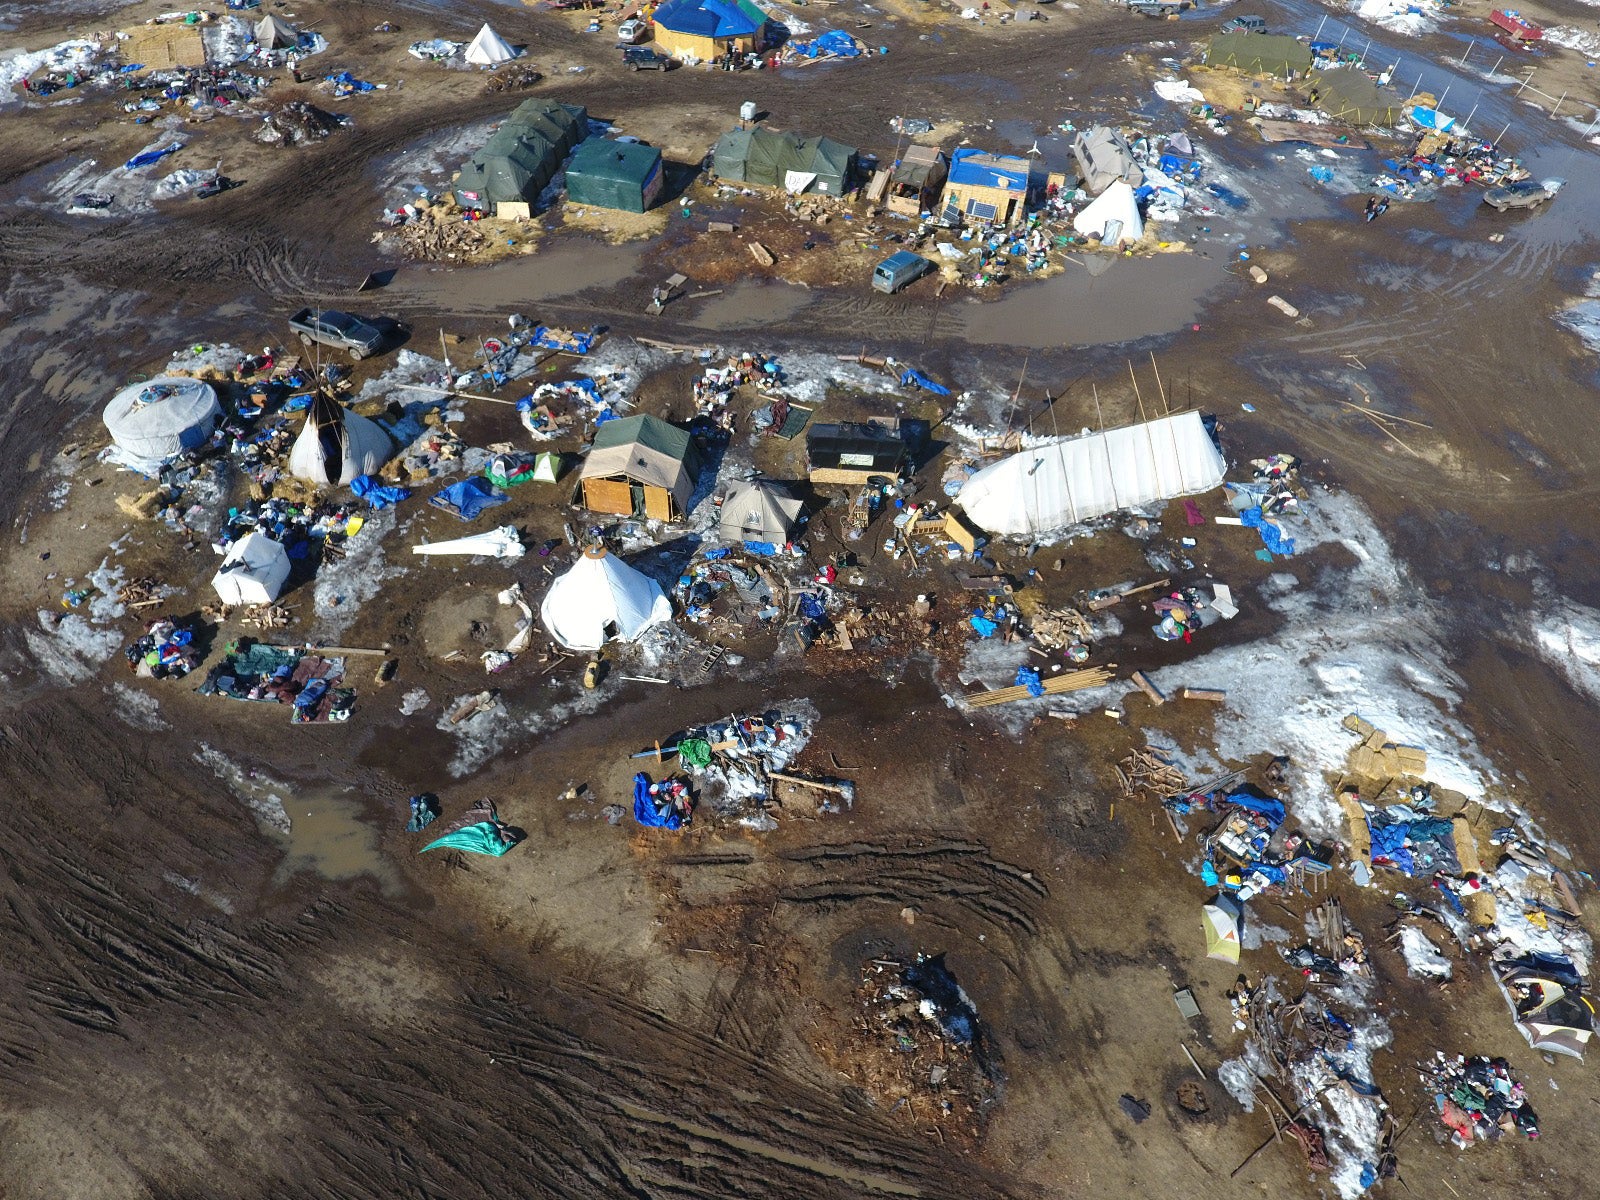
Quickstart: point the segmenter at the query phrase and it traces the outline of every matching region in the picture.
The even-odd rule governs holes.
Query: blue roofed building
[[[673,56],[712,60],[724,56],[730,51],[756,53],[766,47],[767,17],[751,0],[666,0],[653,14],[654,40],[661,51]]]
[[[940,206],[942,214],[949,221],[967,220],[991,222],[1004,226],[1012,225],[1024,216],[1029,187],[1030,161],[1024,157],[996,154],[967,147],[953,152]]]

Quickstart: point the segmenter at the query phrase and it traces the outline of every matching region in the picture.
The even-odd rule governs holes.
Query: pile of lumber
[[[1348,768],[1351,774],[1365,779],[1391,779],[1402,776],[1424,778],[1427,768],[1427,753],[1424,749],[1396,744],[1391,741],[1386,733],[1353,713],[1342,720],[1343,727],[1364,740],[1350,754]]]
[[[1031,620],[1032,636],[1035,644],[1045,650],[1060,650],[1075,643],[1088,644],[1093,636],[1088,619],[1077,608],[1065,607],[1057,609],[1041,609],[1034,614]]]
[[[1183,773],[1161,754],[1147,749],[1136,749],[1116,766],[1124,797],[1131,798],[1144,794],[1162,798],[1183,793],[1188,790],[1188,782]]]
[[[141,608],[160,603],[166,597],[167,589],[155,579],[145,577],[132,580],[122,585],[118,590],[117,597],[118,602],[130,608]]]
[[[1041,681],[1045,695],[1057,695],[1104,685],[1112,680],[1114,675],[1114,664],[1103,667],[1094,667],[1065,673]],[[1030,691],[1023,684],[988,691],[968,698],[968,703],[975,707],[985,707],[1030,698]]]

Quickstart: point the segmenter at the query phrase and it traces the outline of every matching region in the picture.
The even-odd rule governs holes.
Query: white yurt
[[[296,477],[318,485],[343,486],[361,476],[375,474],[393,454],[394,446],[388,434],[375,422],[346,409],[325,393],[319,393],[308,412],[305,425],[291,449],[288,470]]]
[[[278,597],[290,573],[290,559],[282,544],[258,532],[252,532],[232,544],[211,583],[224,603],[235,605],[254,605],[270,603]]]
[[[497,33],[489,24],[485,23],[464,53],[465,61],[471,64],[493,66],[518,58],[518,52]]]
[[[222,413],[215,389],[204,381],[182,377],[158,377],[147,382],[131,385],[116,394],[103,411],[103,420],[117,446],[131,456],[146,460],[166,459],[202,444],[210,435]]]
[[[613,556],[600,546],[587,549],[572,568],[553,582],[541,606],[541,619],[556,641],[571,650],[595,651],[611,640],[633,641],[652,626],[672,621],[672,606],[660,586],[652,579]]]

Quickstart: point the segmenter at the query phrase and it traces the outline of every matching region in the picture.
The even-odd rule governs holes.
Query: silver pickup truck
[[[289,325],[304,345],[320,344],[348,351],[353,359],[360,360],[375,354],[382,348],[383,335],[377,328],[349,314],[335,310],[316,309],[308,307],[302,309],[289,318]]]

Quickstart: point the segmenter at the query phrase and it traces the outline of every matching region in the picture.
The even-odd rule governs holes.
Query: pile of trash
[[[240,701],[282,704],[291,706],[290,723],[339,723],[348,720],[355,701],[355,690],[338,687],[345,674],[345,660],[340,657],[325,657],[290,647],[281,647],[243,640],[227,648],[221,662],[209,672],[199,691],[204,695],[216,695]]]
[[[352,124],[350,118],[327,112],[301,100],[294,100],[265,115],[255,139],[263,143],[294,146],[326,139],[334,130]]]
[[[508,64],[500,67],[489,74],[485,80],[484,90],[489,93],[498,93],[524,91],[532,88],[542,81],[543,75],[534,67],[524,64]]]
[[[1431,1094],[1442,1125],[1450,1131],[1450,1139],[1459,1149],[1469,1149],[1477,1140],[1496,1141],[1507,1134],[1519,1131],[1534,1140],[1540,1136],[1537,1118],[1527,1099],[1523,1085],[1514,1077],[1506,1059],[1478,1056],[1449,1058],[1442,1052],[1436,1052],[1434,1060],[1419,1073],[1424,1088]]]
[[[776,822],[764,812],[749,816],[751,805],[763,806],[772,796],[773,782],[806,745],[812,735],[814,717],[799,703],[756,714],[739,715],[682,730],[656,749],[643,751],[635,757],[676,755],[680,768],[704,788],[707,800],[720,816],[743,817],[754,829],[776,828]],[[825,801],[820,811],[837,811],[838,806]]]
[[[199,656],[193,644],[193,631],[166,618],[158,618],[147,624],[146,631],[126,649],[125,654],[131,670],[137,676],[143,678],[181,678],[190,673],[199,663]]]

